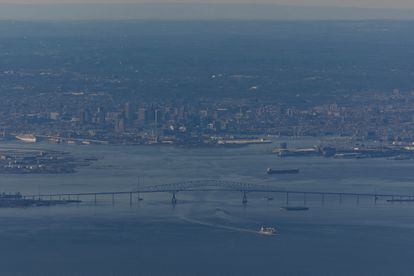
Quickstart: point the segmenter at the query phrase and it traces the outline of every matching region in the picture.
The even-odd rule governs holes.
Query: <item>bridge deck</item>
[[[355,197],[385,197],[393,199],[396,198],[405,198],[412,199],[414,198],[414,194],[403,194],[381,193],[369,193],[347,192],[318,191],[306,190],[293,190],[279,189],[269,186],[265,186],[256,184],[236,182],[216,180],[201,180],[197,181],[191,181],[183,182],[161,185],[157,185],[140,189],[128,191],[114,191],[92,192],[81,192],[59,193],[55,193],[31,195],[24,195],[25,198],[30,198],[37,197],[41,198],[50,197],[75,197],[86,196],[109,195],[136,194],[166,193],[191,192],[232,192],[255,193],[274,193],[293,194],[316,195],[357,196]]]

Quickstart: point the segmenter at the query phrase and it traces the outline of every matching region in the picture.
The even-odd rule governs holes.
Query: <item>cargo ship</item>
[[[309,210],[309,207],[303,206],[285,206],[280,208],[282,209],[280,210],[287,211],[305,211]]]
[[[297,174],[299,173],[299,169],[295,168],[297,169],[276,169],[268,168],[266,171],[267,174]]]
[[[15,136],[15,138],[21,141],[28,143],[36,143],[37,141],[37,140],[36,136],[35,136],[31,134],[27,135],[19,135]]]

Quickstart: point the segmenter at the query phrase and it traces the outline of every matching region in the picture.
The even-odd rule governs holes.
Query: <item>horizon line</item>
[[[130,3],[126,2],[120,3],[47,3],[38,4],[28,3],[0,3],[0,20],[49,21],[98,20],[176,20],[191,21],[198,20],[202,21],[211,20],[247,20],[270,21],[334,21],[383,20],[399,20],[403,21],[414,20],[414,9],[380,8],[329,6],[315,6],[289,5],[273,3],[262,3],[258,4],[221,2],[217,3],[191,3],[178,1],[173,3],[160,2],[152,3]]]

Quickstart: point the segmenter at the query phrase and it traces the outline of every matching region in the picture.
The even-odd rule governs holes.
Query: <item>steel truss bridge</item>
[[[114,205],[116,196],[129,196],[129,201],[131,205],[136,197],[138,201],[142,200],[141,195],[145,194],[166,193],[171,195],[171,204],[177,204],[177,193],[204,192],[241,192],[241,202],[246,205],[248,201],[247,196],[249,193],[264,194],[268,195],[273,194],[283,194],[287,206],[292,196],[303,196],[303,204],[306,205],[308,196],[318,196],[323,204],[326,197],[335,197],[341,203],[344,197],[350,198],[354,198],[356,203],[359,203],[360,198],[370,199],[375,203],[380,200],[384,200],[388,202],[414,202],[414,194],[367,193],[337,192],[304,190],[290,190],[278,188],[271,185],[266,185],[240,182],[221,180],[195,180],[193,181],[186,181],[167,184],[148,186],[129,191],[84,192],[62,193],[56,193],[32,195],[24,195],[22,199],[57,200],[74,200],[78,201],[87,199],[97,203],[99,197],[108,196],[112,196],[112,202]]]

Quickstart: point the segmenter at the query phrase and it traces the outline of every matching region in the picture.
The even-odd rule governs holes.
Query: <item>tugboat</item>
[[[276,229],[272,227],[266,227],[262,226],[258,233],[262,235],[269,236],[276,235]]]
[[[297,174],[299,173],[299,169],[281,169],[275,170],[277,169],[268,168],[266,171],[267,174]]]

